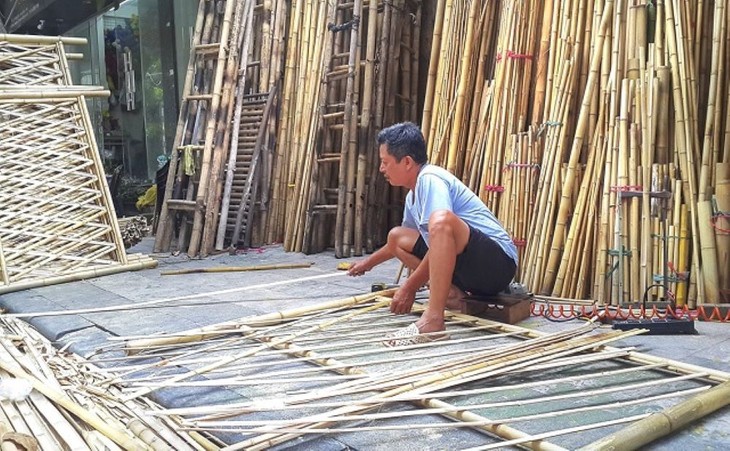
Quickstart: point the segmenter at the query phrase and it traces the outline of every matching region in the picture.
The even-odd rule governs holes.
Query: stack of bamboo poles
[[[269,151],[274,117],[272,110],[274,87],[281,71],[282,38],[286,12],[283,1],[225,1],[200,0],[174,147],[170,157],[170,167],[156,236],[155,251],[168,251],[177,233],[177,249],[192,255],[208,255],[215,248],[222,249],[227,241],[236,246],[241,239],[241,230],[251,221],[252,211],[249,207],[256,198],[259,184],[271,170]]]
[[[100,389],[100,370],[77,356],[64,354],[55,349],[42,335],[20,320],[3,318],[0,342],[0,371],[4,388],[4,397],[0,403],[0,425],[6,438],[15,432],[16,444],[18,435],[25,437],[24,448],[9,447],[10,443],[3,441],[2,449],[62,449],[85,450],[99,449],[116,450],[122,449],[151,450],[173,449],[184,450],[219,449],[216,445],[199,433],[179,431],[179,419],[168,416],[157,418],[148,413],[161,409],[158,405],[146,399],[122,403],[120,391],[115,387]],[[21,381],[32,388],[26,398],[11,399],[9,385],[22,386]]]
[[[420,1],[378,2],[293,2],[291,14],[278,134],[274,176],[271,187],[271,206],[265,228],[267,243],[283,238],[285,249],[292,251],[316,252],[334,244],[337,256],[361,255],[365,247],[371,251],[375,243],[382,242],[386,228],[400,212],[393,214],[387,206],[393,202],[401,202],[377,179],[378,157],[373,138],[384,125],[403,120],[415,120],[417,115],[418,55],[420,32]]]
[[[109,92],[94,86],[74,86],[71,82],[64,45],[84,43],[84,39],[4,35],[0,39],[0,156],[0,292],[5,292],[154,266],[156,262],[142,255],[127,256],[114,211],[85,102],[85,97],[108,96]]]
[[[704,2],[699,9],[682,0],[649,3],[644,1],[576,0],[569,2],[502,2],[498,8],[466,2],[442,1],[439,5],[423,126],[428,135],[431,161],[446,166],[463,179],[498,215],[513,236],[521,258],[518,278],[537,292],[564,297],[591,298],[614,303],[663,298],[694,306],[698,302],[718,302],[728,293],[727,198],[723,175],[730,160],[730,93],[725,72],[730,64],[728,7],[722,2]],[[459,96],[475,99],[471,111],[463,107]],[[481,40],[468,39],[478,29]]]
[[[451,339],[399,348],[385,348],[380,344],[384,333],[413,321],[388,313],[389,299],[375,293],[322,304],[248,318],[164,336],[127,338],[123,346],[131,354],[124,362],[113,356],[114,365],[104,372],[109,377],[104,385],[120,384],[128,389],[126,399],[133,399],[167,387],[235,387],[246,392],[244,401],[224,404],[180,406],[156,413],[162,417],[169,415],[181,416],[184,428],[244,435],[227,449],[264,449],[305,435],[392,430],[423,435],[422,429],[468,427],[502,439],[490,445],[496,448],[541,439],[541,447],[555,447],[548,438],[639,420],[658,408],[652,402],[703,392],[712,386],[698,381],[727,382],[730,375],[636,353],[629,349],[605,348],[605,344],[636,333],[589,334],[593,323],[550,335],[458,314],[448,314],[447,328]],[[645,403],[640,416],[628,416],[618,408],[621,417],[595,423],[588,412]],[[563,384],[588,379],[600,386],[567,395]],[[541,420],[569,414],[577,427],[555,430],[555,423]],[[397,423],[398,419],[444,414],[450,421],[439,421]],[[541,434],[526,434],[511,425],[527,420]],[[587,405],[562,409],[557,403],[579,398]],[[725,387],[721,393],[712,392],[713,405],[726,405]],[[541,394],[525,398],[525,391],[538,386]],[[397,404],[412,402],[419,408],[406,411]],[[485,408],[497,418],[488,419],[478,413]],[[555,371],[555,379],[545,380],[545,370]],[[510,382],[517,379],[536,382],[515,385]],[[658,373],[671,367],[678,375]],[[666,384],[673,384],[673,393],[665,393]],[[560,374],[563,369],[570,371],[570,378]],[[190,369],[180,374],[180,365]],[[626,382],[634,372],[635,382]],[[515,417],[514,406],[521,406]],[[613,393],[608,405],[605,397]],[[710,412],[703,408],[700,417]],[[633,363],[626,367],[625,358]]]

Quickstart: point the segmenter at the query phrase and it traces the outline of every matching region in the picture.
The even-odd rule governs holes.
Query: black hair
[[[387,152],[395,158],[398,163],[403,157],[410,156],[416,164],[425,164],[427,160],[426,144],[422,133],[420,129],[416,124],[409,122],[402,122],[390,126],[381,130],[377,138],[378,145],[387,144]]]

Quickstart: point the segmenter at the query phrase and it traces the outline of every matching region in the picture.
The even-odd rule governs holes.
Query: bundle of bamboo
[[[265,154],[275,117],[271,112],[271,106],[263,108],[264,103],[271,105],[275,86],[279,76],[284,18],[286,14],[283,1],[268,1],[258,4],[255,0],[221,2],[202,0],[199,6],[174,147],[170,157],[170,167],[156,236],[155,251],[166,251],[170,249],[173,233],[177,232],[177,249],[192,256],[209,254],[214,248],[223,249],[227,237],[235,247],[241,239],[241,228],[252,221],[251,199],[256,199],[261,173],[271,173],[270,157]],[[263,171],[256,167],[261,158]]]
[[[155,262],[147,258],[131,262],[127,257],[101,163],[85,101],[86,97],[110,95],[108,91],[92,86],[74,86],[71,82],[64,45],[86,42],[77,38],[59,38],[4,35],[0,43],[0,137],[3,147],[0,156],[0,293],[112,273],[155,266]]]
[[[727,251],[716,246],[716,241],[726,242],[722,225],[727,212],[710,201],[724,196],[718,173],[730,156],[730,117],[724,100],[730,96],[724,73],[730,61],[728,46],[730,17],[723,2],[704,3],[697,9],[682,1],[647,3],[641,1],[577,0],[569,2],[502,2],[497,9],[493,3],[439,1],[423,127],[428,136],[432,161],[446,166],[465,181],[499,215],[520,248],[521,265],[518,277],[536,291],[563,297],[594,297],[603,302],[619,303],[638,300],[647,295],[693,305],[699,300],[718,303],[720,293],[727,293]],[[461,95],[475,99],[471,111],[462,107]],[[453,60],[457,50],[463,48],[460,61]],[[465,123],[471,124],[465,133],[460,130]],[[482,39],[469,38],[478,31]]]
[[[313,4],[298,2],[292,6],[291,20],[276,161],[277,174],[271,187],[272,208],[266,226],[268,242],[283,237],[285,249],[292,251],[316,252],[334,244],[337,257],[363,254],[364,247],[372,251],[374,243],[383,242],[384,232],[397,214],[390,211],[390,193],[377,178],[378,157],[373,138],[385,123],[417,119],[418,45],[420,37],[420,2],[400,0],[392,3],[373,1],[367,3],[339,1]],[[326,220],[325,215],[335,215],[335,221]]]

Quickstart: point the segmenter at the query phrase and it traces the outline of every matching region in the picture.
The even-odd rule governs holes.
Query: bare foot
[[[461,311],[461,300],[466,297],[466,293],[464,292],[455,285],[451,285],[447,298],[445,305],[447,309]]]

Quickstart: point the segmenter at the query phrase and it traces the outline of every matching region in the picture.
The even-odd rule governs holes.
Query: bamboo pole
[[[637,449],[654,441],[684,427],[692,422],[720,409],[730,404],[730,382],[725,382],[717,386],[667,409],[661,412],[655,413],[617,432],[585,446],[581,450]]]
[[[715,188],[718,216],[714,218],[716,242],[717,242],[717,258],[719,281],[719,286],[720,302],[725,303],[730,302],[730,215],[730,173],[730,162],[725,163],[718,163],[716,171],[717,175],[717,183]]]
[[[32,45],[35,44],[39,45],[48,44],[52,44],[60,42],[66,45],[79,45],[81,46],[89,44],[86,38],[75,37],[55,36],[28,35],[12,34],[0,34],[0,41],[4,41],[16,44],[28,44]]]
[[[214,267],[208,268],[198,268],[177,270],[161,271],[160,275],[178,275],[198,273],[238,272],[256,271],[263,270],[293,269],[298,268],[309,268],[315,263],[308,263],[276,264],[264,265],[242,266]]]
[[[710,201],[701,201],[697,203],[697,212],[699,224],[699,239],[701,246],[701,255],[703,268],[702,275],[704,278],[704,296],[703,301],[707,303],[716,304],[720,302],[720,297],[719,288],[720,284],[718,275],[715,236],[712,229],[712,207]]]

